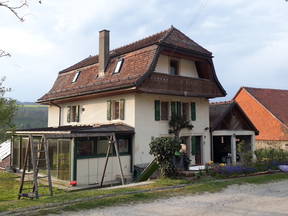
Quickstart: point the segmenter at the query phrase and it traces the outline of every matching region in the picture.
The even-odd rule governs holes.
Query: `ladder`
[[[21,197],[31,198],[32,199],[36,198],[37,200],[40,196],[44,196],[48,195],[53,196],[53,192],[51,174],[49,157],[48,148],[48,143],[46,137],[43,135],[41,138],[40,143],[33,142],[33,136],[29,134],[29,139],[28,144],[25,155],[24,161],[24,165],[20,183],[20,186],[18,195],[18,199],[21,199]],[[47,175],[43,176],[39,176],[39,166],[43,160],[43,163],[45,160],[46,171],[47,169]],[[33,169],[33,179],[28,179],[28,180],[24,177],[28,177],[29,173],[26,173],[29,168],[29,159],[31,160]],[[41,187],[50,189],[49,190],[49,194],[39,194],[39,188],[43,188]],[[39,185],[39,180],[41,179],[45,179],[46,177],[48,184],[49,185]],[[24,187],[25,182],[26,183],[32,183],[33,187],[25,188]],[[29,191],[30,189],[30,192],[26,192],[27,190]]]

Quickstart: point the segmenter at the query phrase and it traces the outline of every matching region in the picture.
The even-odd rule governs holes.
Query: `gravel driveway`
[[[288,215],[288,181],[281,181],[281,182],[258,185],[252,185],[248,184],[244,185],[233,185],[221,192],[215,193],[205,193],[200,195],[182,196],[165,199],[161,199],[148,203],[126,205],[88,210],[77,212],[69,212],[63,213],[63,215],[76,216],[156,216],[174,216],[179,215],[184,216],[199,216],[203,215],[207,216],[238,216],[242,215],[249,216],[268,216],[266,215],[281,216]]]

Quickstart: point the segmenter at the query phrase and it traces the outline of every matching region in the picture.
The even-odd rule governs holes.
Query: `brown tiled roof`
[[[196,43],[174,27],[171,28],[143,39],[111,51],[109,60],[104,77],[98,77],[98,56],[91,56],[64,70],[60,71],[58,76],[51,90],[37,101],[43,103],[48,101],[90,94],[123,88],[134,87],[141,83],[149,72],[152,71],[154,63],[158,56],[160,47],[165,46],[165,47],[170,46],[174,50],[178,48],[197,55],[210,59],[212,58],[211,53]],[[211,82],[216,82],[213,88],[214,93],[220,91],[220,94],[206,95],[209,97],[221,96],[225,95],[225,91],[219,83],[215,74],[211,76]],[[119,58],[124,58],[124,63],[119,74],[113,74],[117,62]],[[72,83],[73,78],[78,71],[82,71],[77,81],[77,82]],[[214,71],[209,72],[214,73]]]
[[[232,101],[227,101],[210,103],[209,108],[209,113],[210,127],[212,131],[215,130],[223,129],[232,130],[232,128],[219,128],[220,125],[225,125],[225,118],[227,118],[227,116],[232,114],[233,110],[239,113],[241,118],[239,120],[238,118],[239,124],[234,124],[233,126],[238,125],[242,125],[242,129],[250,130],[255,131],[257,135],[259,133],[255,126],[254,125],[247,116],[241,108],[236,101]],[[241,120],[242,124],[240,124]]]
[[[182,48],[189,49],[192,51],[198,52],[202,54],[211,55],[211,52],[208,51],[192,40],[180,31],[174,27],[172,26],[171,28],[137,41],[110,51],[110,56],[113,57],[122,55],[126,53],[134,51],[151,45],[160,43],[173,45]],[[69,71],[74,70],[94,64],[98,63],[98,55],[94,56],[91,56],[65,69],[59,72],[60,73],[64,73]]]
[[[118,60],[117,56],[111,59],[104,77],[100,78],[99,76],[97,79],[98,71],[98,64],[87,68],[81,69],[81,73],[76,83],[72,83],[73,78],[77,72],[77,71],[63,73],[59,74],[59,75],[52,88],[46,95],[39,99],[40,101],[44,101],[52,98],[55,99],[62,97],[69,96],[74,96],[79,95],[93,91],[102,90],[100,91],[108,90],[111,88],[118,88],[122,87],[133,86],[142,75],[149,70],[150,65],[155,55],[156,49],[157,51],[157,46],[151,46],[136,51],[125,54],[122,58],[124,58],[124,62],[119,74],[113,74],[114,69]]]
[[[287,125],[288,125],[288,90],[275,89],[259,88],[243,87],[240,89],[244,88],[246,90],[259,102],[267,109],[277,118],[283,123]]]

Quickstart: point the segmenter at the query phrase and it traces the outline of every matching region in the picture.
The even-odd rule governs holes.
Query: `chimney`
[[[106,67],[109,59],[109,31],[107,30],[103,30],[99,32],[99,67],[99,76],[104,76],[105,70]]]

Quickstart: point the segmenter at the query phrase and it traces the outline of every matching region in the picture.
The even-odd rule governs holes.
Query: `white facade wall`
[[[125,95],[121,95],[108,97],[98,98],[93,99],[74,102],[62,104],[60,104],[62,112],[61,115],[61,126],[66,125],[81,125],[100,124],[104,124],[122,122],[129,125],[133,127],[135,126],[135,103],[134,105],[135,100],[135,96],[131,94],[127,94]],[[107,120],[107,100],[119,100],[121,99],[125,99],[125,121],[119,120]],[[73,105],[80,105],[80,122],[72,122],[68,123],[67,118],[68,106]],[[49,113],[48,124],[50,127],[54,127],[58,126],[59,116],[59,108],[55,106],[49,106]]]
[[[59,126],[59,108],[57,106],[49,105],[48,110],[48,127],[55,127]]]
[[[135,103],[136,107],[135,108],[136,112],[135,119],[135,135],[134,158],[134,164],[139,164],[151,162],[153,158],[149,153],[149,144],[153,137],[161,137],[170,136],[168,132],[169,126],[168,121],[155,121],[154,116],[154,100],[166,101],[171,102],[171,101],[190,102],[196,102],[196,121],[191,121],[192,125],[194,126],[192,130],[185,129],[181,132],[181,136],[202,136],[202,154],[203,162],[207,162],[210,161],[210,146],[209,123],[209,104],[208,99],[202,98],[192,98],[172,96],[159,95],[147,94],[139,94],[134,98],[136,99]],[[190,152],[190,146],[188,146],[188,152]],[[192,156],[192,164],[194,158]]]
[[[198,78],[199,78],[195,63],[194,61],[183,59],[177,59],[179,62],[179,76]],[[169,63],[170,59],[176,59],[165,55],[160,55],[158,61],[156,65],[155,72],[163,73],[165,74],[169,74]]]

